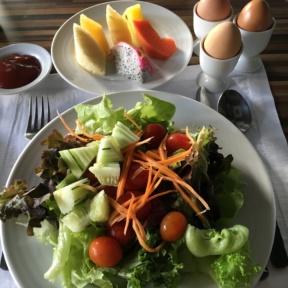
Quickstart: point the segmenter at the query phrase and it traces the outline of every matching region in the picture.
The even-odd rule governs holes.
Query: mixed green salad
[[[61,275],[63,287],[84,287],[90,283],[102,288],[117,287],[178,287],[183,273],[190,273],[194,278],[203,273],[207,274],[221,287],[249,287],[253,276],[263,270],[251,258],[249,246],[249,229],[241,225],[228,226],[243,204],[243,189],[247,185],[240,180],[241,172],[232,166],[233,156],[220,154],[214,127],[200,127],[194,132],[185,127],[177,128],[173,121],[176,108],[173,104],[143,93],[144,101],[136,103],[135,107],[128,111],[123,107],[114,109],[111,101],[105,94],[98,105],[84,104],[76,105],[77,119],[75,127],[69,127],[63,117],[58,115],[68,130],[66,136],[55,130],[41,144],[47,147],[41,154],[42,163],[34,170],[41,180],[37,186],[31,188],[25,179],[18,179],[0,194],[0,217],[3,222],[16,217],[18,222],[26,223],[27,235],[36,237],[45,244],[53,245],[53,262],[43,277],[52,283]]]

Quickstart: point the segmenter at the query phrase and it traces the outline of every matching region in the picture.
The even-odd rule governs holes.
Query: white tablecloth
[[[286,140],[282,131],[277,114],[264,67],[262,67],[259,71],[247,74],[234,71],[231,75],[231,88],[237,90],[243,94],[251,108],[253,117],[252,125],[248,132],[245,134],[259,153],[266,166],[272,182],[275,195],[277,211],[277,220],[285,243],[286,251],[288,251],[288,152]],[[0,121],[1,125],[0,134],[0,164],[1,169],[0,184],[1,190],[5,184],[9,174],[17,158],[29,141],[24,136],[28,118],[28,106],[30,96],[49,96],[52,117],[56,117],[56,111],[62,112],[78,103],[96,96],[77,89],[71,86],[61,79],[58,74],[53,74],[48,77],[46,81],[32,90],[21,95],[6,95],[0,96]],[[156,89],[179,94],[195,99],[196,91],[198,87],[195,79],[200,71],[200,66],[188,66],[177,78]],[[270,275],[267,280],[260,282],[257,287],[262,288],[274,287],[281,288],[286,288],[288,284],[288,268],[282,269],[276,269],[269,267]],[[0,270],[0,286],[6,288],[16,288],[9,272]],[[210,95],[212,107],[215,108],[219,95]],[[2,252],[0,244],[0,253]]]

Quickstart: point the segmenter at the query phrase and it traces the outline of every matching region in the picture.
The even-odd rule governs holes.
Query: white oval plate
[[[191,32],[185,23],[174,13],[160,6],[150,3],[138,1],[114,1],[96,5],[79,12],[66,21],[60,28],[55,35],[52,43],[51,50],[52,60],[56,70],[68,83],[84,91],[92,93],[115,92],[123,90],[149,90],[161,85],[170,80],[183,71],[191,59],[193,48],[193,40]],[[109,38],[106,21],[106,7],[109,3],[112,8],[122,15],[126,8],[140,2],[143,15],[149,20],[161,37],[169,37],[174,39],[177,47],[175,54],[167,60],[163,61],[150,59],[155,70],[151,77],[143,84],[130,80],[126,79],[121,76],[116,74],[112,74],[101,77],[98,77],[84,70],[77,62],[75,58],[73,31],[73,23],[79,23],[80,14],[83,13],[90,18],[98,22],[102,25],[108,40]]]
[[[41,72],[39,76],[35,80],[28,84],[24,86],[18,88],[10,89],[6,89],[0,88],[0,95],[17,94],[28,90],[32,88],[42,82],[49,74],[52,68],[52,64],[51,57],[47,50],[42,47],[35,44],[25,43],[19,43],[15,44],[12,44],[8,46],[4,47],[0,49],[0,58],[8,56],[12,54],[17,53],[21,55],[29,55],[33,56],[37,58],[41,65]]]
[[[274,198],[272,186],[269,177],[259,156],[249,141],[232,123],[212,109],[200,103],[183,96],[156,91],[128,91],[108,94],[115,108],[122,106],[128,109],[133,108],[138,101],[143,102],[142,92],[176,104],[177,109],[174,119],[176,127],[183,127],[187,125],[192,129],[205,125],[210,125],[218,128],[216,135],[218,139],[217,143],[224,148],[220,151],[225,155],[232,154],[234,158],[233,165],[243,172],[243,179],[248,185],[244,193],[244,205],[234,222],[247,226],[250,230],[250,242],[253,260],[265,267],[269,258],[274,236],[276,219]],[[26,237],[26,232],[24,227],[17,225],[12,220],[1,224],[2,239],[3,249],[9,269],[16,283],[22,288],[39,287],[61,287],[60,281],[53,284],[45,281],[43,276],[50,266],[52,259],[52,247],[43,245],[33,237]],[[18,159],[8,179],[7,186],[11,185],[14,179],[27,179],[30,185],[36,184],[39,180],[34,174],[34,168],[41,164],[40,155],[43,148],[40,143],[50,135],[55,128],[65,135],[67,131],[59,119],[55,118],[34,137]],[[214,283],[206,276],[197,280],[189,275],[185,275],[179,287],[186,288],[192,287],[192,283],[201,288],[216,287]],[[62,115],[69,125],[75,126],[76,113],[72,107]],[[102,99],[98,97],[85,102],[95,104]],[[253,281],[254,286],[259,279],[260,274]]]

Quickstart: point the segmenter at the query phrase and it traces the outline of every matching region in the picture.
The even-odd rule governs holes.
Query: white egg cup
[[[276,21],[273,17],[273,24],[271,28],[267,30],[260,32],[252,32],[244,30],[238,27],[240,31],[242,39],[243,45],[243,51],[235,68],[235,70],[242,72],[253,72],[258,70],[261,66],[261,59],[259,55],[266,47],[269,42],[274,29],[276,25]],[[237,26],[237,21],[238,15],[234,17],[233,21]]]
[[[227,89],[230,85],[230,80],[227,76],[233,71],[239,59],[242,52],[243,43],[240,50],[235,57],[223,60],[214,58],[210,56],[205,52],[204,47],[204,42],[206,38],[206,34],[202,39],[200,43],[200,52],[199,59],[201,68],[203,72],[200,73],[197,78],[197,84],[201,87],[205,87],[209,92],[214,93],[220,93]]]
[[[199,1],[194,5],[193,10],[193,26],[194,32],[197,38],[194,42],[193,47],[193,52],[197,55],[199,55],[200,49],[200,42],[202,38],[216,26],[222,22],[227,21],[233,21],[234,13],[233,7],[231,5],[231,12],[229,17],[225,19],[218,21],[209,21],[205,20],[198,15],[196,11],[197,11],[197,8]]]

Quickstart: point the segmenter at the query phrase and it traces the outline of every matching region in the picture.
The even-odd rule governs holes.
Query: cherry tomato
[[[127,230],[126,233],[127,234],[124,234],[125,224],[126,226],[126,221],[119,221],[121,222],[117,222],[110,227],[109,227],[107,232],[108,236],[110,236],[116,239],[122,247],[125,246],[127,246],[133,239],[135,235],[135,233],[131,225],[129,225]]]
[[[148,170],[144,169],[139,163],[133,162],[132,162],[129,168],[126,182],[125,186],[125,190],[128,191],[133,191],[145,189],[147,184],[148,178]]]
[[[150,142],[145,144],[146,148],[149,149],[157,149],[159,146],[161,142],[165,137],[167,133],[167,132],[166,128],[162,125],[157,123],[150,123],[152,124],[148,124],[145,128],[142,137],[143,140],[153,137],[150,141]]]
[[[92,186],[98,184],[99,182],[98,180],[92,172],[88,169],[85,171],[85,177],[87,177],[90,182],[90,186],[91,184]]]
[[[107,185],[103,186],[103,190],[105,191],[106,195],[114,199],[115,201],[117,192],[117,187],[111,186],[105,186]]]
[[[152,201],[151,200],[152,205],[152,209],[145,221],[145,224],[147,224],[147,226],[159,226],[163,218],[166,214],[167,212],[164,206],[161,201],[157,198]]]
[[[187,134],[179,133],[171,133],[173,134],[169,134],[166,140],[166,147],[168,154],[170,154],[180,149],[188,150],[191,146],[191,142],[189,138],[185,135]]]
[[[152,204],[149,200],[149,202],[145,203],[145,205],[140,209],[136,212],[136,215],[139,220],[145,220],[147,216],[148,216],[152,209]],[[117,201],[119,204],[123,204],[124,203],[132,197],[131,193],[136,197],[141,195],[144,193],[140,191],[128,191],[121,195]]]
[[[91,243],[89,249],[89,255],[91,260],[97,265],[103,267],[112,267],[116,265],[122,258],[123,256],[122,249],[120,245],[115,238],[108,236],[102,236],[95,238]]]
[[[180,212],[176,211],[172,211],[172,212],[167,213],[162,220],[160,226],[160,233],[163,240],[169,242],[173,242],[179,240],[184,234],[186,230],[187,226],[187,220],[185,216]]]

